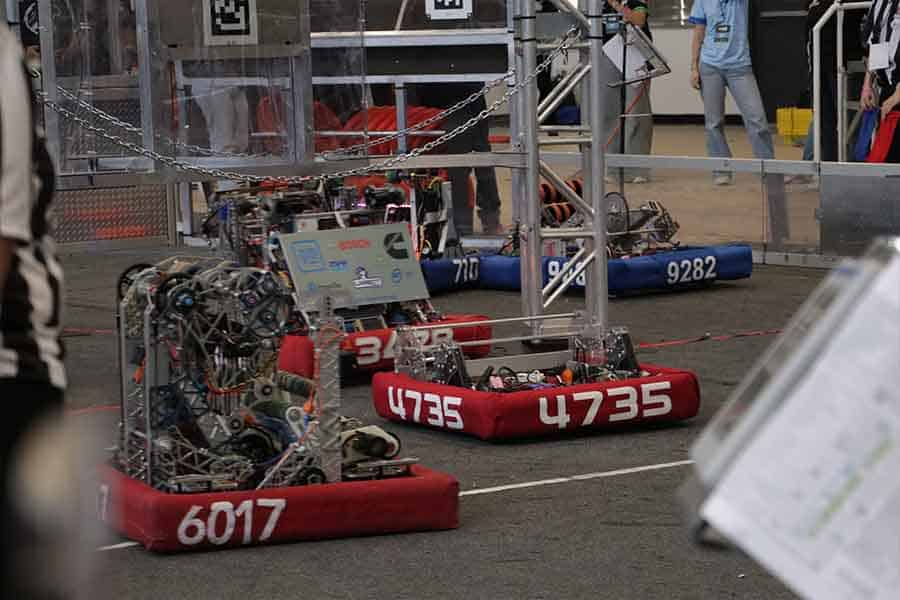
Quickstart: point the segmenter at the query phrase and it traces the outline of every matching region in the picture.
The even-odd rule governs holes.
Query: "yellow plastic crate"
[[[813,117],[813,113],[812,109],[791,107],[777,108],[777,132],[784,138],[786,143],[790,144],[801,143],[807,135],[809,126]]]

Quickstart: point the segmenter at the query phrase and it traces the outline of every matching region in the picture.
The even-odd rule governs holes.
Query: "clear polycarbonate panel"
[[[360,0],[344,0],[337,2],[330,0],[310,0],[310,27],[312,32],[313,124],[315,132],[314,144],[316,153],[322,158],[338,160],[346,156],[344,149],[350,145],[362,142],[362,138],[354,138],[344,132],[345,124],[353,119],[363,122],[362,130],[367,130],[364,107],[369,105],[363,34],[365,30],[364,7]]]
[[[42,86],[62,110],[47,110],[48,136],[57,152],[62,173],[114,169],[147,170],[163,168],[149,152],[179,160],[172,172],[181,172],[180,165],[234,168],[298,164],[312,159],[312,99],[308,9],[305,2],[287,3],[276,0],[196,0],[39,0],[40,15],[50,26],[41,29],[40,51],[44,70]]]
[[[43,68],[41,86],[68,114],[61,114],[57,111],[47,120],[49,137],[58,154],[60,168],[63,172],[82,171],[97,167],[100,162],[129,164],[128,157],[133,155],[123,144],[141,142],[141,109],[135,12],[128,0],[43,0],[32,7],[26,3],[23,7],[29,20],[35,16],[34,9],[42,20],[50,20],[50,26],[40,28],[41,40],[23,39],[26,44],[38,42],[27,49],[30,56],[40,57]],[[101,135],[78,123],[78,118],[108,134]]]
[[[866,173],[855,176],[844,174],[823,174],[818,182],[821,201],[815,220],[819,226],[821,251],[825,255],[856,256],[861,255],[875,239],[882,236],[900,236],[900,178],[880,176],[869,168]]]
[[[310,116],[308,15],[304,3],[273,0],[197,1],[162,0],[146,3],[151,35],[150,71],[157,149],[162,152],[196,164],[221,167],[245,167],[258,165],[290,163],[308,158],[306,121]]]

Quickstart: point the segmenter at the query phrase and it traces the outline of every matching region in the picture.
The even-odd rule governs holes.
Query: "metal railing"
[[[813,28],[813,55],[812,59],[813,81],[814,139],[814,161],[821,161],[822,152],[821,121],[822,92],[821,87],[822,58],[821,53],[821,33],[833,16],[837,15],[837,61],[836,68],[839,75],[837,95],[838,119],[837,127],[838,139],[838,157],[840,162],[846,160],[846,70],[844,66],[844,53],[843,36],[844,16],[847,10],[861,10],[868,9],[873,2],[867,1],[842,3],[836,0],[832,6],[827,10]]]

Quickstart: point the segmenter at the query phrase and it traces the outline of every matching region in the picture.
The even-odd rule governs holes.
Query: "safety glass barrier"
[[[677,226],[677,233],[670,238],[671,231],[661,232],[665,243],[674,242],[690,246],[745,243],[761,248],[766,241],[766,212],[763,201],[764,192],[760,161],[709,161],[685,157],[669,157],[608,155],[605,188],[611,212],[609,230],[618,233],[631,230],[640,230],[641,211],[665,211]],[[545,162],[575,189],[585,186],[580,163],[581,155],[573,152],[557,152],[552,147],[544,155]],[[558,217],[568,217],[565,213],[561,214],[554,202],[543,199],[544,222],[555,227]],[[716,180],[723,184],[726,177],[729,185],[717,185]],[[545,194],[552,193],[544,186]],[[626,222],[626,210],[630,215]]]
[[[305,2],[286,3],[275,0],[243,0],[238,2],[161,0],[37,0],[41,22],[39,42],[28,54],[40,60],[48,139],[62,174],[112,172],[179,174],[192,171],[196,180],[210,177],[203,169],[236,169],[297,165],[313,159],[309,12]]]
[[[366,54],[364,44],[365,22],[365,8],[360,0],[347,1],[336,3],[330,0],[310,0],[310,26],[312,34],[312,71],[314,150],[320,160],[344,158],[346,154],[340,150],[351,144],[363,141],[353,140],[344,134],[345,124],[353,120],[365,120],[366,114],[363,109],[369,104],[366,76]]]
[[[163,0],[147,3],[151,34],[150,78],[155,84],[151,93],[154,108],[156,139],[150,141],[158,151],[188,164],[216,168],[244,168],[257,166],[293,164],[311,159],[306,120],[311,120],[312,97],[309,87],[309,13],[304,3],[286,3],[275,0],[248,0],[237,2]]]
[[[900,230],[900,165],[822,163],[819,178],[819,185],[821,202],[817,216],[821,226],[821,246],[823,253],[845,256],[857,256],[863,253],[876,236],[897,236]]]
[[[748,159],[710,159],[668,156],[608,155],[607,193],[622,193],[628,207],[635,210],[654,202],[662,205],[679,225],[677,240],[688,245],[747,243],[771,256],[788,255],[833,257],[858,255],[878,236],[900,234],[900,165],[876,164],[818,163],[799,161],[760,161]],[[578,180],[580,154],[550,151],[543,158],[568,180]],[[618,178],[624,170],[624,188]]]
[[[29,54],[40,63],[49,143],[63,175],[98,173],[163,174],[168,181],[223,179],[221,169],[234,173],[277,174],[279,167],[303,167],[293,172],[311,173],[331,170],[311,163],[411,152],[483,111],[488,101],[479,92],[489,81],[502,93],[512,62],[512,4],[504,0],[451,0],[367,2],[363,0],[284,2],[277,0],[243,0],[239,2],[160,0],[34,0],[43,24]],[[480,145],[465,139],[430,149],[429,154],[487,152],[487,136],[479,136]],[[463,109],[446,110],[473,95]],[[496,114],[509,114],[504,106]]]
[[[115,162],[119,167],[138,168],[134,155],[116,141],[138,145],[141,139],[142,118],[136,14],[132,3],[126,0],[35,0],[20,3],[20,18],[34,24],[33,31],[24,31],[22,41],[34,73],[39,73],[38,87],[60,110],[44,110],[45,124],[50,144],[62,172],[95,169],[100,162]],[[92,127],[108,133],[110,137],[100,136]]]
[[[510,67],[511,35],[509,31],[512,4],[502,0],[431,0],[424,2],[405,0],[386,0],[375,3],[350,1],[336,3],[312,0],[312,43],[316,150],[321,160],[337,161],[352,157],[380,157],[417,151],[430,142],[461,125],[487,107],[486,95],[479,93],[491,81],[493,89],[505,88],[504,79]],[[489,152],[487,133],[475,131],[477,139],[467,135],[428,150],[429,154]],[[463,107],[447,110],[471,96],[472,100]],[[509,114],[505,106],[496,113]]]

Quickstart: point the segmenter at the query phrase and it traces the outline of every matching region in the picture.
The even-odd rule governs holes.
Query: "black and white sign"
[[[259,36],[258,29],[257,5],[256,0],[203,0],[204,22],[204,45],[209,46],[234,45],[257,45]]]
[[[472,6],[473,0],[426,0],[426,13],[429,18],[435,20],[448,19],[468,19],[471,15],[473,11]]]

